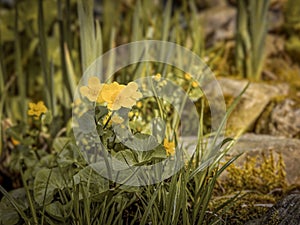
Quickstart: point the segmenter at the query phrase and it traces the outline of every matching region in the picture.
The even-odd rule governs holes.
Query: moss
[[[281,153],[276,155],[270,150],[267,154],[263,153],[258,157],[253,157],[247,156],[245,161],[242,165],[238,166],[234,163],[232,164],[226,169],[227,173],[222,181],[219,181],[218,186],[215,191],[215,196],[210,207],[214,208],[219,206],[237,193],[241,193],[240,194],[237,200],[233,202],[230,208],[222,218],[229,224],[243,224],[250,220],[258,219],[285,193],[287,186],[285,168]]]

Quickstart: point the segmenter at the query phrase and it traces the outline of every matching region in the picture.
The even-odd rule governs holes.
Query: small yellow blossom
[[[161,87],[163,87],[167,85],[167,81],[165,80],[161,80],[163,81],[159,82],[158,86]]]
[[[125,120],[121,117],[117,115],[113,115],[111,118],[112,123],[115,124],[122,124],[124,121]]]
[[[21,143],[19,141],[12,137],[11,136],[11,140],[14,146],[17,146]]]
[[[187,73],[185,73],[184,76],[185,79],[189,81],[191,79],[191,75]]]
[[[170,155],[174,155],[175,153],[175,143],[173,141],[171,142],[166,139],[164,139],[164,144],[163,144],[166,150],[166,154],[169,156]]]
[[[101,98],[108,104],[107,107],[112,110],[113,110],[113,105],[120,93],[126,87],[125,85],[121,85],[116,82],[114,82],[110,84],[104,84],[104,85],[101,92]]]
[[[47,108],[44,104],[44,102],[43,101],[39,101],[37,104],[33,103],[29,103],[28,115],[30,116],[34,116],[35,119],[39,119],[39,118],[42,113],[46,113],[48,109]]]
[[[139,112],[137,110],[135,113],[136,118],[139,114]]]
[[[128,113],[128,117],[131,118],[135,115],[135,113],[131,111]]]
[[[138,101],[140,102],[137,102],[136,106],[138,107],[136,108],[142,108],[143,105],[142,102]]]
[[[199,86],[198,82],[194,81],[192,83],[192,87],[195,88]]]
[[[117,84],[119,83],[114,82],[114,88],[107,86],[107,89],[103,87],[102,93],[101,91],[102,97],[107,103],[107,107],[112,110],[117,110],[121,108],[121,107],[130,108],[135,104],[138,99],[142,97],[142,94],[138,91],[138,87],[137,83],[133,82],[129,82],[127,86]]]
[[[101,97],[100,92],[102,89],[104,84],[101,84],[99,78],[94,76],[93,76],[88,79],[88,84],[89,85],[80,87],[79,92],[80,90],[81,95],[88,98],[91,102],[95,102],[102,103],[104,102],[102,98]]]
[[[158,73],[154,76],[154,80],[158,82],[161,80],[161,75],[162,74]]]

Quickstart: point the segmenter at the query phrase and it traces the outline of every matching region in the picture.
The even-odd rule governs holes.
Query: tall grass
[[[235,58],[238,71],[245,77],[251,80],[260,80],[264,62],[265,54],[265,41],[268,28],[267,25],[267,19],[269,3],[269,0],[237,0],[238,9],[237,13],[236,48],[236,53]]]

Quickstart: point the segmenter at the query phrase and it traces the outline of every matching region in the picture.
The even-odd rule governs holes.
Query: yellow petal
[[[88,87],[92,88],[93,87],[99,85],[100,85],[100,81],[98,77],[94,76],[93,76],[89,78],[88,81]]]
[[[112,122],[116,124],[120,124],[124,122],[124,119],[117,115],[113,115],[111,119]]]
[[[82,86],[82,88],[81,86],[79,90],[81,94],[81,95],[85,97],[89,95],[89,88],[86,86]]]

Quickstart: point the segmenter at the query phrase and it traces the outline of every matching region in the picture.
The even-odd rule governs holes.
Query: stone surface
[[[282,199],[278,202],[266,212],[266,213],[261,219],[253,221],[249,221],[246,225],[275,225],[273,224],[280,225],[300,225],[300,194],[290,194]]]
[[[246,153],[250,156],[261,156],[261,152],[268,152],[270,149],[277,153],[281,153],[283,159],[286,166],[286,176],[288,184],[295,184],[300,185],[300,139],[295,139],[282,137],[278,137],[267,135],[259,135],[251,133],[248,133],[241,136],[235,144],[232,149],[229,150],[228,155],[233,156],[242,153]],[[195,147],[197,139],[196,137],[188,137],[183,139],[184,145],[188,147],[190,153]],[[238,165],[243,163],[247,154],[243,154],[234,162]]]
[[[271,85],[264,83],[251,83],[246,91],[243,95],[240,102],[234,110],[231,115],[228,121],[227,127],[231,135],[240,131],[247,131],[254,124],[270,101],[276,97],[283,96],[288,94],[289,86],[286,84]],[[248,81],[244,80],[237,80],[226,78],[219,78],[218,81],[222,89],[225,99],[233,99],[237,97],[241,92],[246,85],[247,85]]]
[[[286,99],[281,103],[276,106],[273,110],[271,114],[271,120],[269,125],[269,129],[272,135],[283,136],[292,138],[297,136],[300,137],[300,110],[299,106],[297,106],[295,101],[291,99]]]
[[[251,156],[260,155],[264,151],[273,150],[274,152],[281,153],[286,166],[286,175],[288,184],[300,184],[300,139],[295,139],[282,137],[278,137],[267,135],[258,135],[249,133],[242,136],[241,137],[233,148],[229,153],[229,154],[233,155],[238,154],[244,152]],[[238,159],[237,159],[236,163],[242,162],[244,160],[245,154]]]
[[[201,22],[203,22],[205,36],[207,40],[207,45],[211,45],[217,41],[220,40],[232,39],[234,37],[235,27],[236,10],[234,7],[226,6],[222,6],[216,5],[216,6],[203,11],[204,12],[199,13],[199,18]]]

